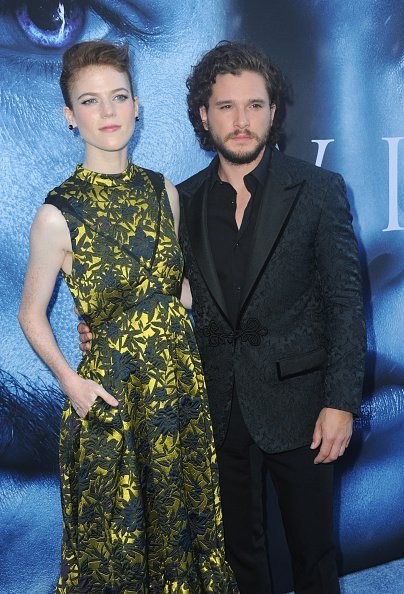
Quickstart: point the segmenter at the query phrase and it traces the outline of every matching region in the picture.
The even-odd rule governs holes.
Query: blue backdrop
[[[163,172],[172,182],[179,182],[207,164],[209,157],[199,149],[186,115],[185,79],[199,55],[223,38],[254,41],[281,66],[291,83],[291,98],[286,108],[286,138],[281,150],[342,173],[346,180],[363,262],[369,347],[362,416],[357,422],[351,448],[337,469],[335,520],[342,572],[349,572],[404,556],[404,441],[403,380],[404,354],[403,329],[404,155],[403,70],[404,66],[403,1],[370,2],[366,0],[265,0],[207,0],[198,4],[190,0],[174,3],[167,0],[49,1],[0,2],[0,146],[1,150],[0,221],[0,311],[2,335],[0,341],[0,588],[1,594],[48,594],[57,580],[61,526],[57,472],[57,439],[61,396],[52,377],[28,346],[18,326],[17,315],[28,253],[29,226],[47,191],[67,177],[82,155],[81,141],[70,135],[62,115],[62,99],[58,85],[61,53],[66,46],[80,40],[100,38],[130,42],[141,120],[133,140],[133,159],[140,164]],[[60,282],[48,312],[59,344],[73,365],[79,361],[72,300]],[[270,505],[270,543],[274,553],[274,571],[279,593],[290,587],[285,550],[276,517]]]

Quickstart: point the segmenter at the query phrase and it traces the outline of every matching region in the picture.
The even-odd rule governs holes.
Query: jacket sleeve
[[[362,286],[357,242],[352,227],[352,219],[347,198],[344,180],[340,175],[333,174],[330,179],[323,204],[315,241],[315,248],[317,268],[320,278],[326,313],[326,328],[328,361],[325,382],[324,406],[348,411],[358,416],[360,410],[366,346],[366,335],[363,312]]]

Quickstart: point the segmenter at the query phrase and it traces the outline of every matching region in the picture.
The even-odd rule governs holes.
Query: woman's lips
[[[118,125],[109,125],[111,126],[106,126],[99,129],[102,132],[115,132],[115,131],[120,129],[122,127]]]

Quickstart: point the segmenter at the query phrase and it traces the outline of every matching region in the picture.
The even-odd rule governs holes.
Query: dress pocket
[[[122,429],[121,406],[113,406],[109,404],[102,398],[99,395],[92,404],[83,420],[88,428],[94,428],[102,426],[107,426],[112,429]],[[108,391],[114,395],[112,391]]]
[[[89,407],[85,416],[84,419],[88,419],[88,416],[96,412],[97,405],[101,399],[102,400],[99,396],[97,396],[93,403]]]

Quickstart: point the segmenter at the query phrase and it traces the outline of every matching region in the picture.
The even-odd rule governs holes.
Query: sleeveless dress
[[[89,325],[93,334],[92,349],[79,365],[78,373],[99,383],[120,402],[118,407],[111,407],[100,398],[92,405],[85,419],[80,419],[67,398],[62,415],[60,454],[62,506],[64,519],[61,572],[55,593],[60,594],[232,594],[238,591],[231,571],[224,558],[224,546],[216,460],[205,386],[200,359],[190,321],[178,298],[183,265],[163,176],[130,164],[123,173],[116,175],[100,174],[77,167],[75,173],[60,186],[49,193],[46,202],[59,208],[67,221],[72,240],[73,266],[71,275],[63,274],[82,317]]]

